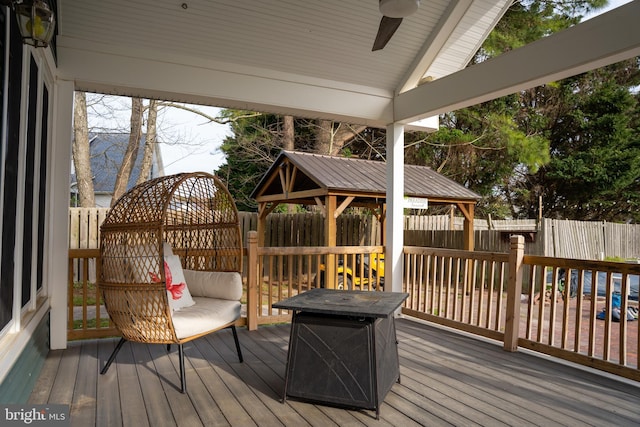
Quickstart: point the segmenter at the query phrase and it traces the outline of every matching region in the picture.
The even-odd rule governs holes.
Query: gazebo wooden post
[[[380,213],[379,217],[381,236],[381,245],[384,246],[386,245],[386,203],[384,203],[380,205]]]
[[[474,228],[473,224],[474,220],[474,213],[475,203],[458,203],[457,206],[464,215],[463,232],[463,250],[474,251]],[[466,273],[464,281],[466,290],[466,292],[472,292],[474,275],[473,272],[474,263],[472,259],[467,259]]]
[[[247,257],[247,327],[250,331],[258,329],[258,285],[259,281],[258,276],[258,259],[257,255],[258,241],[257,232],[253,231],[249,231],[247,234],[247,244],[246,246],[248,250]]]
[[[256,252],[258,247],[265,247],[265,240],[266,218],[273,209],[267,209],[267,203],[261,202],[258,206],[257,236],[255,236]],[[256,256],[254,260],[248,260],[248,261],[257,263],[254,267],[256,272],[255,276],[257,281],[256,288],[256,302],[255,300],[256,308],[259,303],[259,296],[257,295],[261,286],[263,276],[262,273],[262,259]],[[251,331],[254,326],[257,328],[257,318],[254,324],[249,324],[248,326]],[[247,248],[249,245],[249,236],[247,236]]]
[[[260,204],[258,212],[257,235],[257,242],[259,247],[264,247],[265,241],[264,233],[266,226],[266,218],[267,214],[264,208],[264,204]]]
[[[266,221],[266,217],[281,203],[279,202],[271,203],[270,207],[266,202],[260,202],[258,205],[258,222],[257,226],[258,238],[258,247],[265,247],[265,237]]]
[[[336,246],[336,220],[335,215],[337,204],[337,197],[334,195],[329,195],[325,197],[325,207],[324,211],[325,215],[325,246],[330,248]],[[327,256],[325,264],[325,285],[330,289],[335,289],[336,267],[336,255],[330,252]]]
[[[463,247],[464,250],[473,251],[474,249],[474,204],[470,203],[466,205],[466,209],[461,209],[464,215],[463,232],[464,236]]]
[[[454,220],[455,216],[454,217],[455,209],[455,205],[451,204],[453,205],[450,205],[449,224],[449,230],[455,230],[455,224]]]

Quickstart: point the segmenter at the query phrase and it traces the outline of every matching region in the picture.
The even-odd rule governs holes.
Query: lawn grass
[[[82,282],[75,282],[73,288],[73,306],[82,306],[84,299],[84,291]],[[86,305],[88,306],[96,304],[96,287],[95,283],[88,282],[87,286]]]

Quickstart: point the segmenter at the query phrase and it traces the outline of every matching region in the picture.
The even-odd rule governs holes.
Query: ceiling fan
[[[372,51],[380,50],[384,48],[398,28],[404,18],[416,12],[420,4],[420,0],[379,0],[379,9],[383,16],[380,22],[379,28],[373,46]]]

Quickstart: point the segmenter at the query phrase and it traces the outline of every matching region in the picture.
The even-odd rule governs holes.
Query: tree
[[[130,129],[129,140],[123,159],[122,164],[117,174],[111,204],[112,206],[127,190],[128,183],[136,160],[140,143],[142,132],[143,104],[141,98],[131,98],[131,116],[130,121],[131,125]]]
[[[283,116],[283,134],[282,138],[283,144],[283,150],[294,150],[295,144],[295,129],[294,120],[293,116]]]
[[[638,94],[634,92],[640,83],[640,68],[637,58],[606,67],[568,79],[549,89],[556,94],[555,119],[550,125],[551,162],[529,179],[530,195],[519,202],[524,206],[534,197],[542,197],[545,216],[566,217],[577,220],[640,221],[640,135],[638,131],[640,120],[640,107]]]
[[[434,133],[427,135],[415,134],[408,137],[411,146],[406,150],[411,163],[426,165],[473,190],[483,196],[476,210],[479,216],[505,217],[514,215],[514,211],[509,204],[504,203],[504,188],[512,184],[518,173],[522,174],[532,170],[536,171],[540,166],[548,161],[548,142],[545,138],[535,135],[528,135],[518,128],[512,115],[505,109],[496,111],[495,105],[487,104],[467,109],[444,115],[441,129]]]
[[[580,193],[562,179],[568,179],[569,174],[552,172],[561,165],[560,158],[592,145],[594,133],[581,139],[586,142],[581,148],[575,145],[568,151],[558,151],[556,139],[563,124],[570,122],[569,117],[579,107],[568,99],[573,96],[571,90],[557,90],[566,83],[558,82],[537,87],[475,106],[446,114],[442,117],[440,130],[432,135],[413,135],[406,157],[415,162],[422,162],[466,185],[483,196],[477,210],[479,216],[511,217],[536,216],[538,196],[543,196],[547,203],[555,203],[555,211],[546,206],[545,212],[560,216],[575,217],[578,211],[560,208],[569,206],[556,201],[567,199],[588,208],[594,215],[597,211],[583,199],[579,202],[575,199]],[[568,2],[554,1],[527,1],[514,3],[487,39],[472,61],[476,63],[524,45],[579,22],[583,14],[603,6],[606,2],[601,0]],[[575,179],[592,192],[594,183],[576,175]],[[605,161],[608,157],[601,154],[589,156],[592,165]],[[559,179],[554,184],[554,197],[549,197],[549,186],[553,183],[543,178],[554,176]],[[597,105],[600,101],[592,98],[595,92],[580,92]],[[590,123],[596,127],[605,124],[592,117]],[[625,182],[634,182],[628,175]],[[577,135],[566,135],[570,140]]]
[[[355,126],[343,123],[339,123],[328,120],[318,120],[315,125],[316,129],[315,136],[315,148],[314,152],[319,154],[338,155],[342,150],[346,142],[353,138],[361,132],[366,129],[366,126]]]
[[[118,182],[114,191],[113,202],[125,191],[134,177],[137,184],[147,180],[151,175],[153,156],[157,149],[158,136],[158,113],[159,109],[180,108],[198,114],[210,120],[214,119],[193,107],[150,99],[146,107],[143,100],[99,94],[88,94],[81,92],[75,92],[73,160],[78,178],[79,205],[89,207],[95,206],[93,182],[93,173],[91,169],[91,155],[109,157],[109,152],[91,153],[89,137],[93,134],[102,133],[119,133],[129,135],[127,144],[114,151],[126,151],[124,162],[119,157],[112,160],[114,175],[118,175]],[[138,176],[131,177],[137,157],[141,157]],[[176,144],[186,144],[179,136],[177,137],[164,130]],[[140,144],[144,129],[146,132],[145,144],[141,149]],[[127,123],[122,122],[125,117],[129,117]]]
[[[99,116],[104,122],[110,123],[110,127],[93,127],[93,131],[110,133],[117,132],[128,133],[129,137],[123,161],[119,162],[112,204],[122,194],[126,191],[137,156],[142,135],[143,113],[148,110],[147,137],[144,150],[138,182],[148,179],[152,163],[152,158],[156,140],[157,101],[151,100],[148,109],[144,107],[142,99],[136,98],[132,99],[128,127],[120,127],[117,118],[122,112],[107,95],[91,94],[89,106],[93,117]],[[86,207],[95,207],[95,201],[93,183],[93,174],[91,168],[91,153],[89,137],[90,133],[87,103],[87,95],[82,92],[75,92],[73,159],[78,179],[78,189],[79,205]]]
[[[147,109],[148,110],[147,129],[142,161],[141,163],[140,172],[136,184],[140,184],[147,180],[151,175],[153,155],[156,148],[157,140],[157,123],[158,101],[154,100],[150,100]]]
[[[586,14],[597,10],[607,5],[607,0],[524,0],[513,2],[504,16],[489,35],[471,63],[481,62],[486,59],[523,46],[559,31],[570,27],[580,22]]]
[[[310,120],[277,115],[256,113],[238,110],[223,110],[219,121],[230,124],[233,136],[226,138],[221,148],[228,162],[219,169],[218,174],[225,180],[228,187],[233,194],[240,210],[254,210],[258,207],[250,196],[260,179],[273,163],[281,150],[295,150],[336,155],[360,132],[366,129],[366,126],[356,126],[325,120]]]
[[[75,167],[78,197],[78,205],[81,207],[94,207],[95,203],[93,177],[90,160],[90,153],[89,136],[87,120],[87,111],[86,96],[84,92],[75,92],[74,97],[74,137],[72,147],[72,153]]]
[[[225,121],[230,124],[233,135],[226,138],[220,148],[226,154],[227,162],[218,169],[218,175],[222,178],[233,195],[239,210],[251,211],[257,208],[254,200],[250,198],[250,194],[283,147],[285,138],[290,137],[290,127],[284,132],[285,125],[279,116],[235,110],[222,110],[221,115]]]

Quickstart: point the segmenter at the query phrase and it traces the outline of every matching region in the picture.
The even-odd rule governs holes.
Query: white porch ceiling
[[[511,0],[424,0],[415,15],[407,17],[386,47],[382,51],[371,52],[381,16],[377,0],[118,0],[59,0],[58,46],[60,78],[76,81],[77,89],[134,95],[161,97],[181,101],[320,117],[330,117],[364,124],[383,125],[394,120],[391,101],[397,93],[414,87],[424,74],[439,78],[464,68],[486,36],[503,14]]]
[[[312,117],[325,118],[374,126],[384,126],[395,121],[410,122],[538,84],[640,54],[640,26],[634,24],[640,14],[640,2],[634,2],[578,26],[570,36],[559,34],[485,63],[464,69],[475,52],[506,10],[512,0],[423,0],[418,12],[404,20],[399,29],[385,48],[373,53],[371,49],[380,19],[377,0],[59,0],[58,79],[73,81],[77,89]],[[416,87],[422,76],[431,76],[435,82]],[[588,48],[575,49],[582,43]]]

